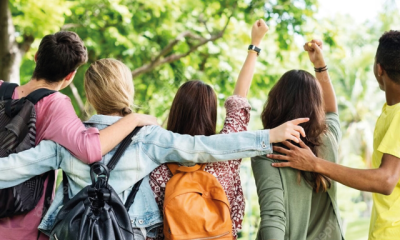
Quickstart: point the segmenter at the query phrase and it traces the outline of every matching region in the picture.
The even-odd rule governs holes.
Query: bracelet
[[[314,68],[315,72],[321,72],[329,70],[328,69],[327,64],[326,66],[319,68]]]
[[[260,54],[261,50],[261,49],[253,45],[249,45],[248,50],[251,50],[256,52],[258,56]]]
[[[253,50],[248,50],[248,52],[252,52],[257,54],[258,57],[259,55],[259,53],[257,51]]]

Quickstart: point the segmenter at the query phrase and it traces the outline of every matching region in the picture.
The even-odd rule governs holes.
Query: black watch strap
[[[254,45],[249,45],[248,50],[251,50],[257,52],[258,56],[260,53],[261,51],[262,50]]]

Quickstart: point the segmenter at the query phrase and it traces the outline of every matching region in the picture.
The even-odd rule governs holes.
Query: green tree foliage
[[[272,2],[263,0],[244,1],[230,0],[217,1],[213,0],[192,1],[182,0],[110,0],[64,1],[60,0],[45,6],[55,10],[45,22],[39,22],[37,26],[47,25],[36,35],[42,35],[59,29],[77,32],[85,42],[89,52],[89,63],[101,58],[109,57],[121,60],[132,69],[136,91],[135,97],[136,105],[142,107],[137,111],[153,114],[165,120],[169,105],[179,85],[190,79],[200,79],[213,85],[222,100],[233,91],[234,83],[246,53],[246,47],[250,43],[249,34],[251,25],[256,19],[265,18],[275,30],[268,36],[269,40],[263,47],[268,54],[263,54],[260,60],[262,66],[279,66],[285,51],[292,49],[293,35],[302,34],[304,22],[313,15],[316,9],[316,0],[280,0]],[[26,6],[15,0],[12,10],[16,23],[25,31],[31,31],[28,23],[30,18],[34,23],[36,18],[46,18],[47,9],[35,1],[22,1],[30,3]],[[255,77],[256,85],[266,90],[277,77],[277,73],[264,72]],[[32,54],[24,60],[22,74],[28,80],[34,64]],[[75,84],[84,99],[84,94],[82,80],[86,65],[78,72]],[[38,14],[23,15],[29,5],[38,10]],[[37,30],[36,25],[30,24],[31,30]],[[63,91],[72,97],[70,89]],[[59,15],[58,19],[52,15]],[[259,91],[252,91],[257,95]]]

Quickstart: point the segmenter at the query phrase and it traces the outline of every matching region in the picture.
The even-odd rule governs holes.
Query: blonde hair
[[[133,105],[134,89],[131,72],[127,66],[118,60],[107,58],[105,59],[101,59],[91,64],[85,74],[84,83],[85,90],[88,102],[92,105],[98,114],[109,115],[117,113],[124,116],[132,112],[131,106]]]

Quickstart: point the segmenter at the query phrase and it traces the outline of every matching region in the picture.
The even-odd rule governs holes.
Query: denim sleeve
[[[51,141],[44,140],[40,142],[40,144],[35,147],[19,153],[9,155],[8,157],[0,158],[0,189],[11,187],[19,184],[37,175],[43,174],[48,171],[58,169],[60,162],[60,157],[58,157],[58,152],[60,152],[60,146],[55,143]]]
[[[144,133],[138,135],[134,141],[137,141],[142,150],[154,161],[160,164],[168,162],[181,162],[202,163],[224,161],[267,154],[272,152],[272,146],[269,140],[269,130],[254,131],[226,134],[220,134],[209,136],[194,136],[177,134],[166,130],[158,126],[151,126],[146,128]]]

